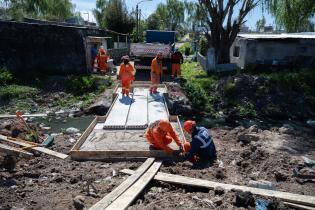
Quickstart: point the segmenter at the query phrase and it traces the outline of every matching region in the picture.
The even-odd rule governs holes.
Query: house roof
[[[239,37],[246,39],[315,39],[315,33],[307,32],[303,33],[291,33],[273,34],[241,34],[243,33],[238,34],[238,38]]]

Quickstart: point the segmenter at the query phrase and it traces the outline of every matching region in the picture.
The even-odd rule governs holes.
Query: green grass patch
[[[5,85],[7,86],[2,86],[0,90],[0,99],[5,101],[13,98],[22,99],[26,98],[31,97],[39,93],[39,91],[38,89],[27,86],[19,85]]]
[[[193,49],[190,43],[186,42],[182,45],[181,46],[180,48],[179,46],[179,50],[183,55],[185,54],[187,56],[191,55],[192,53],[193,55]]]
[[[13,74],[6,69],[4,68],[0,68],[0,86],[2,86],[12,84],[12,83],[14,80]]]
[[[216,102],[218,101],[218,96],[215,91],[215,87],[217,83],[217,78],[213,76],[208,76],[206,72],[195,62],[190,63],[186,61],[182,66],[182,77],[186,80],[183,86],[184,91],[185,91],[187,96],[190,100],[193,106],[196,110],[203,111],[207,112],[214,116],[216,115],[214,107]]]

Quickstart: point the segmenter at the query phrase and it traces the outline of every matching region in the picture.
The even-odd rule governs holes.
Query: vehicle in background
[[[131,43],[130,48],[130,55],[134,60],[134,65],[137,70],[141,69],[150,70],[151,62],[158,52],[161,51],[163,55],[163,70],[171,70],[171,65],[170,61],[171,55],[174,50],[175,43],[175,39],[176,31],[164,31],[150,30],[146,30],[146,42],[142,43]]]

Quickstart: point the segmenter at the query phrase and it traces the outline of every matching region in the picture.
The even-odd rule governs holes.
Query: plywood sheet
[[[155,94],[149,94],[148,97],[148,112],[149,118],[148,116],[149,124],[157,120],[164,119],[168,120],[168,116],[167,111],[165,105],[164,98],[162,93],[159,93]]]
[[[147,95],[148,97],[148,89],[144,88],[134,88],[134,93],[133,97],[134,101],[131,106],[130,109],[126,126],[143,126],[147,124],[148,118],[147,102],[148,100]]]
[[[119,93],[117,100],[115,100],[114,104],[104,124],[104,126],[108,126],[106,127],[113,126],[125,126],[127,115],[128,115],[129,107],[133,102],[132,97],[123,97],[121,93]]]

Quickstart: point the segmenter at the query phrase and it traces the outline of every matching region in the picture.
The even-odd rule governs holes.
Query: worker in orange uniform
[[[179,147],[179,150],[182,151],[183,147],[183,146],[180,140],[174,130],[171,124],[168,120],[158,120],[150,124],[146,131],[145,135],[148,141],[151,145],[150,146],[154,149],[160,150],[164,150],[167,154],[173,154],[173,149],[168,146],[173,140],[174,140]]]
[[[158,86],[160,83],[161,76],[163,75],[162,62],[163,56],[162,52],[158,52],[156,57],[152,60],[151,67],[151,84],[152,82],[150,89],[150,94],[155,93],[157,93],[157,90]]]
[[[129,63],[129,56],[127,55],[125,56],[123,56],[122,59],[123,63],[121,63],[119,73],[118,75],[121,80],[122,88],[122,95],[124,96],[126,93],[126,96],[129,96],[130,88],[132,81],[134,81],[135,77],[134,76],[134,70],[133,66]]]
[[[184,122],[184,130],[191,135],[192,142],[187,142],[183,145],[185,153],[180,155],[182,156],[184,161],[188,160],[194,163],[195,166],[206,166],[210,164],[215,160],[217,159],[216,149],[213,141],[211,136],[209,132],[206,128],[196,126],[196,122],[191,120],[189,120]]]
[[[109,57],[106,52],[104,48],[102,47],[104,46],[101,46],[98,52],[97,57],[97,62],[99,70],[101,74],[105,74],[107,71],[107,62],[109,58]]]
[[[177,50],[179,49],[175,49],[175,52],[173,53],[171,57],[172,69],[172,73],[171,77],[173,78],[177,76],[181,76],[181,63],[182,65],[184,58],[183,60],[183,56],[182,53]]]

